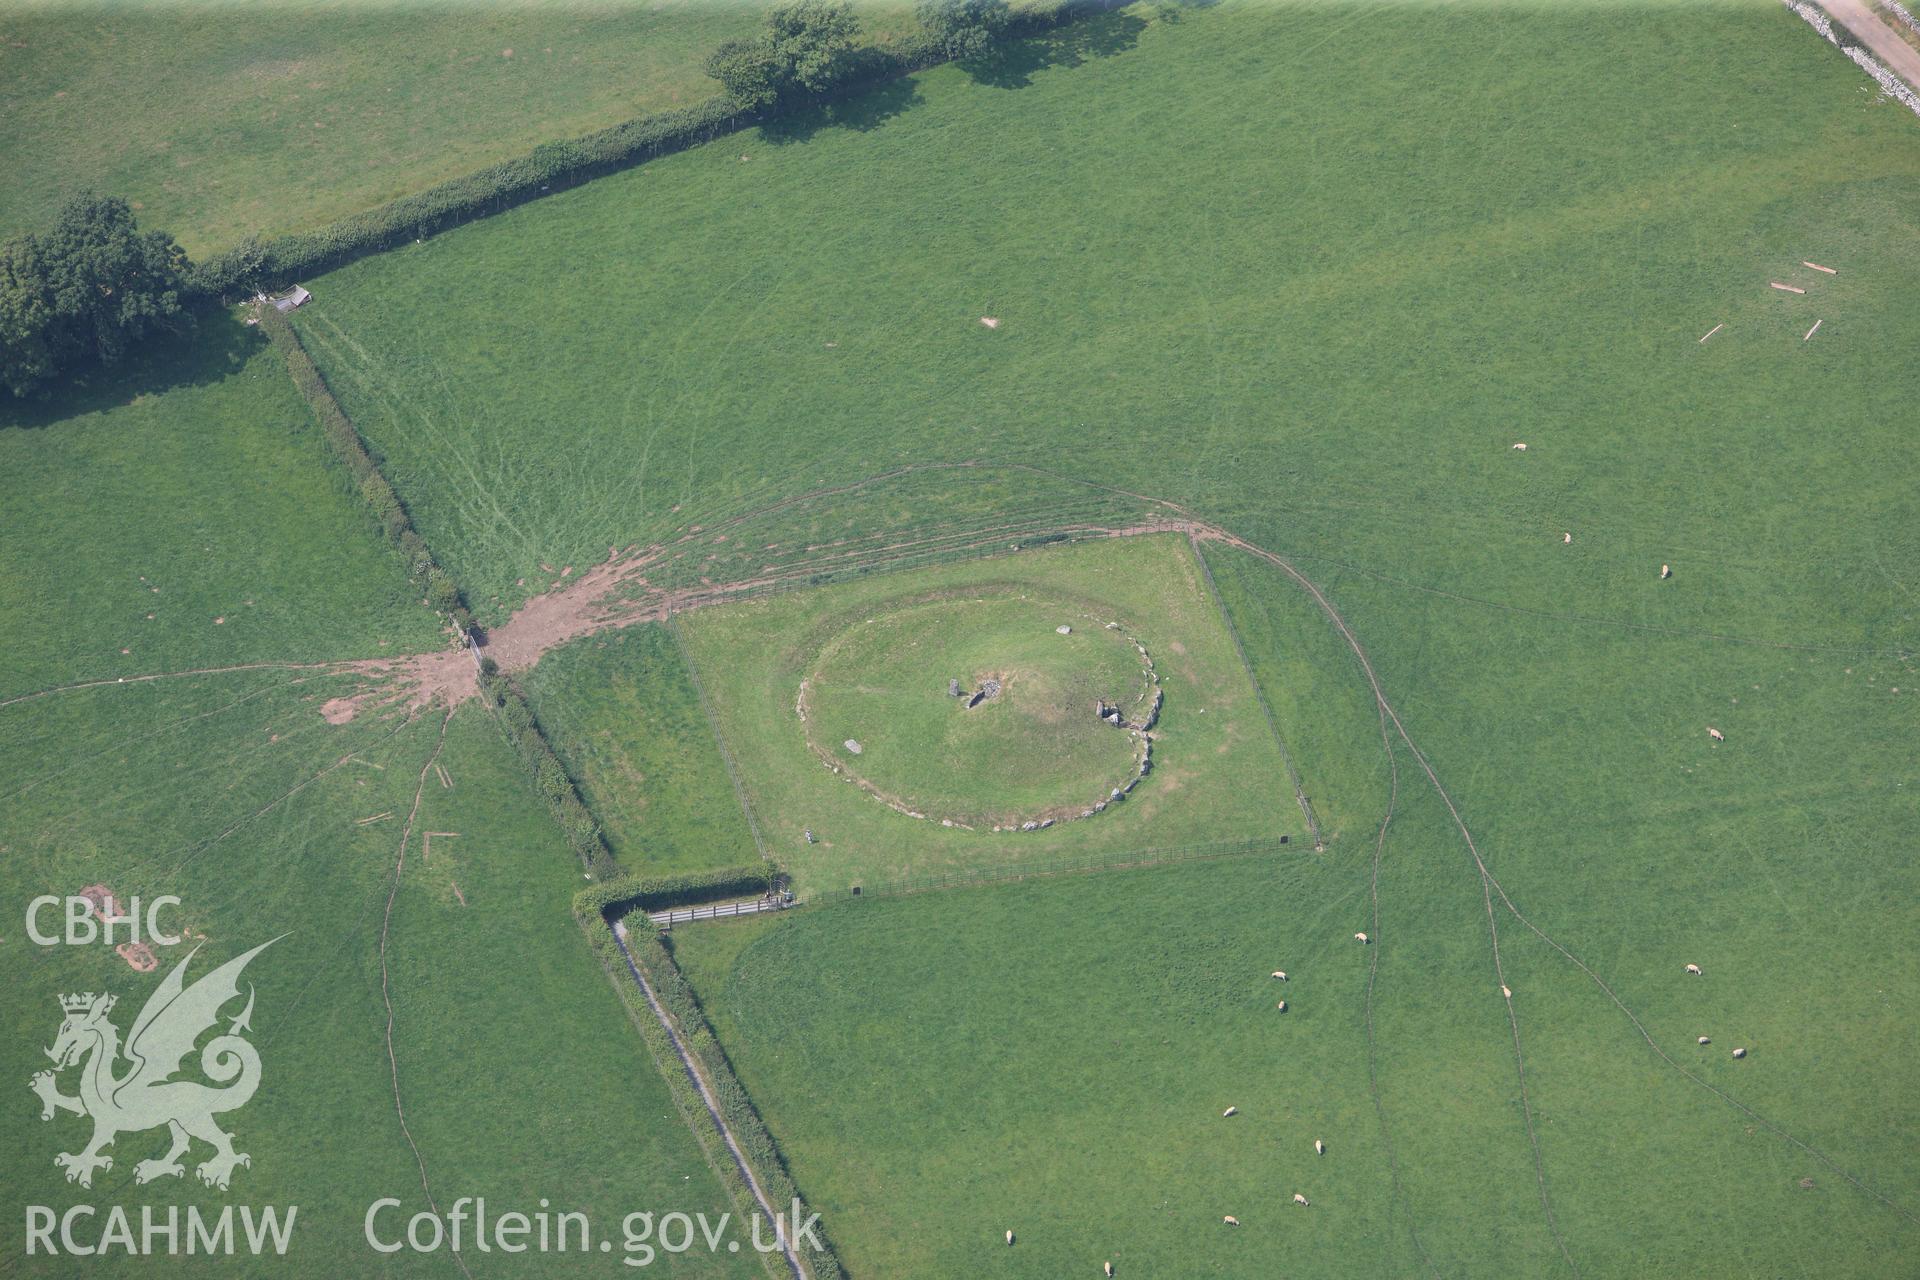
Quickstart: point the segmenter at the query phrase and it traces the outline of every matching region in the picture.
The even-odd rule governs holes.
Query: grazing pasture
[[[252,331],[221,319],[208,322],[192,339],[157,345],[117,372],[52,403],[0,401],[0,502],[7,534],[0,542],[0,625],[9,658],[0,680],[0,701],[56,684],[261,662],[308,662],[392,655],[434,647],[443,642],[398,559],[345,479],[280,361]]]
[[[244,237],[303,231],[548,143],[659,110],[700,101],[718,90],[701,66],[710,49],[757,26],[765,5],[674,2],[627,8],[591,3],[439,6],[340,2],[318,6],[272,3],[145,7],[28,4],[0,18],[0,148],[10,159],[10,180],[0,192],[0,236],[33,227],[50,218],[62,191],[87,184],[129,199],[145,224],[170,230],[196,258],[232,246]],[[903,8],[864,10],[869,32],[910,27]]]
[[[769,849],[805,892],[838,894],[911,876],[997,870],[1029,863],[1120,860],[1147,851],[1290,839],[1286,857],[1314,857],[1279,751],[1186,541],[1170,534],[1036,550],[767,597],[686,614],[678,623]],[[1096,720],[1094,700],[1135,685],[1163,690],[1150,771],[1120,800],[1108,798],[1134,775],[1137,736]],[[978,692],[978,677],[998,673],[1006,692],[971,709],[947,692],[954,677]],[[1148,686],[1135,644],[1148,649],[1158,685]],[[1049,829],[992,831],[1052,818]],[[1125,638],[1104,628],[1120,620]],[[964,656],[976,666],[950,670]]]
[[[374,1256],[361,1239],[363,1214],[382,1195],[421,1208],[420,1169],[396,1118],[381,965],[391,980],[394,1055],[408,1124],[440,1203],[474,1193],[530,1207],[541,1197],[589,1212],[605,1230],[635,1205],[670,1203],[717,1212],[731,1207],[567,911],[579,866],[480,704],[446,712],[373,705],[343,724],[329,724],[320,708],[359,684],[324,664],[432,648],[445,642],[370,516],[346,487],[278,361],[236,333],[208,330],[93,388],[78,402],[16,410],[0,432],[0,604],[10,674],[0,685],[0,895],[8,914],[9,981],[0,997],[1,1069],[17,1093],[0,1115],[8,1159],[0,1184],[5,1205],[298,1205],[289,1258],[273,1275],[446,1274],[447,1255]],[[283,934],[246,972],[258,995],[250,1027],[263,1064],[260,1093],[222,1121],[251,1159],[223,1195],[187,1176],[135,1188],[135,1163],[165,1152],[165,1132],[124,1133],[89,1189],[67,1184],[53,1156],[83,1146],[87,1123],[67,1114],[45,1124],[26,1086],[60,1027],[62,992],[111,991],[123,1033],[161,977],[194,944],[205,946],[189,976]],[[33,946],[22,934],[28,901],[97,883],[126,899],[181,898],[162,924],[192,931],[182,948],[155,947],[160,967],[138,974],[108,946]],[[0,1242],[0,1270],[19,1275],[71,1275],[72,1258],[26,1257],[17,1224]],[[576,1254],[528,1263],[531,1274],[572,1274],[606,1265]],[[747,1262],[687,1262],[688,1275],[751,1275]]]
[[[184,905],[162,921],[192,930],[188,945],[156,948],[162,968],[138,976],[107,946],[34,948],[8,930],[17,968],[0,1001],[5,1070],[21,1094],[0,1116],[10,1152],[0,1194],[9,1204],[275,1204],[300,1206],[292,1249],[272,1274],[331,1275],[383,1266],[400,1275],[442,1275],[454,1263],[444,1254],[377,1258],[362,1240],[362,1219],[374,1199],[395,1195],[407,1206],[398,1223],[425,1206],[415,1157],[395,1118],[382,991],[382,935],[393,1003],[393,1044],[408,1127],[442,1208],[460,1195],[484,1195],[497,1207],[552,1203],[588,1212],[604,1232],[636,1205],[669,1203],[716,1213],[731,1208],[566,910],[578,867],[495,728],[476,704],[457,712],[440,742],[441,713],[328,725],[315,710],[343,681],[264,671],[94,690],[0,711],[7,791],[0,809],[0,891],[20,910],[31,897],[103,882],[125,898],[177,893]],[[263,1059],[261,1092],[223,1121],[254,1163],[236,1172],[228,1198],[186,1179],[135,1188],[133,1164],[164,1149],[165,1133],[122,1134],[90,1190],[66,1184],[52,1157],[84,1140],[85,1122],[66,1115],[43,1125],[25,1086],[60,1023],[57,992],[114,991],[123,1032],[163,973],[195,942],[205,947],[189,976],[284,933],[246,972],[258,991],[251,1036]],[[9,1232],[2,1255],[16,1275],[70,1275],[71,1259],[24,1258],[19,1234]],[[606,1265],[577,1253],[522,1260],[532,1274],[575,1275]],[[688,1275],[752,1275],[752,1266],[728,1258],[687,1264]],[[419,806],[396,891],[396,858],[418,788]]]
[[[744,136],[603,181],[322,279],[301,328],[438,549],[499,617],[550,580],[540,570],[703,529],[711,564],[681,572],[749,578],[768,562],[840,536],[889,543],[985,523],[976,477],[999,467],[1000,511],[1177,502],[1290,561],[1340,613],[1417,755],[1340,632],[1283,569],[1247,551],[1209,546],[1222,595],[1332,841],[1333,938],[1377,962],[1376,1058],[1398,1173],[1367,1152],[1369,1227],[1342,1223],[1336,1240],[1298,1244],[1354,1198],[1260,1182],[1293,1215],[1282,1238],[1260,1213],[1191,1203],[1206,1231],[1153,1241],[1157,1268],[1270,1275],[1273,1256],[1323,1246],[1385,1272],[1887,1271],[1915,1243],[1920,1078],[1896,1048],[1920,1016],[1915,875],[1919,486],[1906,437],[1920,383],[1920,125],[1776,4],[1521,8],[1219,6],[1177,20],[1127,10],[1040,42],[988,73],[943,67],[852,104],[836,122]],[[1059,1274],[1067,1256],[1006,1248],[1007,1209],[1053,1204],[1091,1226],[1146,1184],[1163,1199],[1212,1165],[1160,1175],[1124,1134],[1087,1150],[1078,1178],[1040,1154],[1078,1073],[1112,1065],[1088,1097],[1125,1094],[1134,1057],[1088,1035],[1049,1040],[1064,989],[1118,1020],[1166,1017],[1155,987],[1101,949],[1141,932],[1114,927],[1105,879],[886,904],[858,929],[838,916],[768,925],[759,992],[709,994],[744,1078],[857,1271]],[[747,618],[798,608],[799,594],[683,620],[768,826],[805,881],[814,814],[759,795],[781,777],[732,723],[781,724],[800,673],[751,686],[703,646]],[[1364,990],[1341,995],[1326,1092],[1352,1108],[1364,1081]],[[916,473],[842,495],[840,535],[816,504],[720,523],[905,465],[969,461],[976,470]],[[976,1095],[948,1080],[985,1043],[1035,1055],[981,1076],[996,1105],[937,1106]],[[862,949],[861,928],[939,916],[956,952],[902,925],[897,953]],[[1286,1014],[1299,1027],[1313,1005],[1287,958],[1250,948],[1236,963],[1295,973]],[[1169,1061],[1219,1039],[1241,1078],[1260,1060],[1215,1024]],[[1075,1235],[1070,1265],[1092,1268],[1114,1231]],[[926,1154],[942,1127],[970,1126],[960,1155]],[[1371,928],[1374,836],[1394,797]],[[471,305],[399,312],[394,299],[459,296]],[[1254,914],[1264,945],[1292,900]]]
[[[507,610],[556,568],[822,486],[928,461],[1024,462],[1193,504],[1245,534],[1496,592],[1567,530],[1579,541],[1514,587],[1607,616],[1626,606],[1617,589],[1687,548],[1787,576],[1789,592],[1858,591],[1883,609],[1905,599],[1874,565],[1913,559],[1914,497],[1880,461],[1911,390],[1898,355],[1912,347],[1917,120],[1862,91],[1858,72],[1776,3],[1666,6],[1398,7],[1222,5],[1167,22],[1128,9],[1022,45],[995,73],[940,67],[852,103],[838,117],[725,139],[327,275],[297,322],[347,407],[384,456],[427,537],[486,609]],[[1869,532],[1818,497],[1839,494],[1889,514]],[[1765,287],[1784,273],[1814,290],[1800,298]],[[1789,612],[1764,623],[1779,638],[1805,626]],[[1842,267],[1835,278],[1797,267],[1802,258]]]
[[[1700,6],[1255,5],[1121,10],[777,127],[727,138],[328,274],[294,321],[430,542],[490,626],[573,569],[665,542],[645,571],[682,588],[783,576],[799,589],[684,614],[685,672],[655,631],[558,651],[526,677],[616,842],[691,869],[740,836],[686,685],[698,678],[772,854],[821,899],[863,882],[1288,831],[1293,847],[1230,860],[809,907],[771,919],[686,927],[672,941],[741,1077],[856,1276],[1273,1275],[1274,1268],[1388,1274],[1893,1273],[1920,1247],[1920,1072],[1904,1049],[1920,1016],[1920,765],[1920,485],[1910,435],[1920,391],[1920,125],[1778,4]],[[0,873],[15,896],[92,877],[186,887],[219,915],[339,939],[338,968],[302,975],[323,1007],[298,1063],[351,1052],[355,1075],[256,1138],[260,1169],[322,1206],[313,1269],[353,1234],[352,1186],[418,1184],[398,1129],[326,1162],[266,1158],[391,1104],[370,921],[383,915],[399,820],[437,743],[439,716],[319,722],[312,703],[339,677],[277,670],[93,689],[0,708],[11,801],[0,809]],[[319,445],[241,337],[222,335],[88,408],[0,429],[0,492],[28,514],[18,559],[44,588],[8,605],[22,692],[112,672],[145,544],[204,614],[270,573],[288,626],[225,638],[167,618],[167,663],[360,656],[436,643],[369,522],[290,452]],[[420,819],[461,836],[407,864],[389,938],[401,1079],[430,1081],[415,1134],[430,1170],[470,1161],[515,1190],[561,1176],[621,1205],[711,1180],[653,1073],[632,1069],[616,1006],[560,916],[577,871],[473,706],[454,716]],[[899,814],[825,771],[798,720],[800,685],[835,638],[945,592],[1109,605],[1138,631],[1168,687],[1165,761],[1115,810],[1038,833],[958,832]],[[0,998],[22,1076],[47,1025],[45,989],[119,978],[111,954],[34,955],[41,981]],[[880,649],[878,698],[960,675]],[[258,475],[263,494],[168,508],[163,496]],[[1309,853],[1275,729],[1331,842]],[[434,962],[444,953],[521,983],[502,995]],[[25,1106],[0,1118],[10,1149],[45,1143]],[[1150,525],[1170,531],[1055,548],[1047,537]],[[41,1193],[50,1168],[8,1169],[7,1198]],[[34,606],[62,591],[77,572],[72,622]],[[502,842],[470,853],[466,804]]]
[[[1257,859],[1001,885],[677,928],[672,943],[733,1061],[853,1275],[1054,1277],[1089,1272],[1110,1258],[1121,1275],[1426,1274],[1553,1275],[1567,1269],[1544,1219],[1520,1115],[1502,1002],[1487,963],[1478,886],[1457,874],[1444,808],[1422,796],[1404,807],[1383,868],[1383,892],[1400,904],[1371,948],[1350,939],[1368,911],[1364,861]],[[1706,1092],[1632,1053],[1593,1012],[1581,981],[1543,949],[1517,945],[1512,977],[1528,1033],[1528,1079],[1560,1228],[1584,1275],[1809,1269],[1879,1275],[1900,1265],[1887,1215],[1810,1162],[1789,1157]],[[1728,1088],[1754,1066],[1687,1043],[1691,1066]],[[1373,1012],[1383,1126],[1368,1088],[1368,969],[1379,953]],[[1275,966],[1289,970],[1287,1013],[1275,1011]]]

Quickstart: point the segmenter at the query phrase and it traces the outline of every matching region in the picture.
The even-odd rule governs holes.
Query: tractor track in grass
[[[421,805],[428,777],[443,749],[455,708],[448,708],[442,720],[434,746],[420,770],[412,803],[402,830],[378,941],[382,997],[385,1010],[385,1048],[389,1063],[394,1108],[400,1129],[416,1161],[423,1191],[436,1217],[439,1213],[424,1159],[405,1117],[394,1038],[395,1014],[391,993],[388,957],[391,920],[404,868],[406,851]],[[451,1251],[463,1274],[472,1280],[472,1274],[462,1252],[456,1244]]]
[[[1417,1221],[1402,1182],[1390,1121],[1378,1077],[1378,1053],[1374,1009],[1381,945],[1369,946],[1369,962],[1364,1001],[1364,1010],[1369,1094],[1375,1110],[1387,1159],[1391,1195],[1407,1217],[1409,1235],[1431,1274],[1438,1278],[1440,1271],[1420,1238]],[[1384,712],[1378,714],[1383,745],[1390,771],[1389,797],[1378,829],[1369,876],[1370,928],[1372,938],[1380,938],[1379,874],[1387,833],[1396,811],[1399,789],[1397,758]]]

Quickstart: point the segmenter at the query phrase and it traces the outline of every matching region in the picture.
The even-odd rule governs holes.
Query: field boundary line
[[[1157,867],[1272,853],[1291,846],[1276,837],[1259,837],[1240,841],[1136,850],[1094,859],[1020,863],[918,877],[907,876],[858,887],[858,898],[891,897],[975,887],[1030,879]]]
[[[776,1212],[727,1120],[713,1088],[696,1056],[686,1043],[681,1031],[637,962],[628,944],[624,921],[612,921],[608,926],[612,939],[679,1059],[684,1070],[720,1135],[751,1195],[774,1225],[784,1255],[797,1280],[814,1280],[812,1272],[804,1266],[780,1216]],[[735,1082],[744,1098],[745,1089]]]
[[[1193,556],[1199,565],[1211,599],[1232,641],[1242,668],[1254,692],[1275,744],[1279,751],[1298,804],[1304,816],[1317,851],[1324,851],[1325,840],[1309,800],[1304,791],[1302,779],[1278,725],[1269,702],[1249,660],[1238,629],[1234,623],[1222,597],[1197,535],[1189,530],[1188,540]]]
[[[741,108],[723,92],[684,107],[669,108],[618,122],[586,134],[548,140],[493,163],[357,211],[320,226],[238,245],[191,267],[186,283],[194,295],[216,301],[294,285],[298,279],[327,272],[391,249],[485,219],[566,190],[713,142],[755,125],[765,127],[820,111],[832,103],[858,98],[905,77],[955,61],[943,46],[923,36],[859,44],[852,59],[859,65],[849,77],[795,108]],[[1055,0],[1050,4],[1016,11],[996,46],[1043,38],[1052,31],[1123,8],[1127,0]]]

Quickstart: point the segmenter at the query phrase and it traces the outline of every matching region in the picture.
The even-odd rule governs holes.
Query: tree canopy
[[[705,70],[722,84],[730,99],[742,108],[762,111],[784,101],[821,96],[843,80],[851,68],[859,26],[850,4],[833,0],[791,0],[769,11],[763,31],[754,38],[725,41],[708,57]]]
[[[18,397],[36,391],[57,375],[87,363],[112,364],[124,356],[129,347],[157,327],[172,327],[184,318],[181,298],[188,259],[172,237],[160,231],[141,232],[126,201],[85,191],[64,203],[50,231],[17,238],[0,246],[0,383]]]
[[[937,42],[948,58],[957,60],[980,57],[1005,30],[1009,22],[1010,12],[1006,0],[921,0],[915,7],[918,20],[928,36]]]

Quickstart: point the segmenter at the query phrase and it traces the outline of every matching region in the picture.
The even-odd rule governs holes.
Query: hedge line
[[[710,1029],[694,993],[650,922],[642,915],[628,917],[627,946],[635,964],[646,977],[706,1079],[716,1103],[771,1204],[779,1211],[794,1203],[806,1205],[775,1142]],[[750,1211],[758,1208],[732,1160],[715,1136],[703,1102],[681,1069],[677,1054],[629,973],[597,895],[591,890],[576,898],[576,918],[615,985],[690,1124],[737,1202]],[[814,1280],[845,1280],[846,1273],[824,1228],[815,1226],[825,1249],[801,1253]],[[764,884],[765,869],[755,870]]]
[[[356,491],[369,504],[387,537],[400,549],[410,576],[424,588],[428,604],[465,633],[472,627],[472,620],[453,577],[435,563],[425,541],[412,526],[406,508],[383,474],[283,314],[264,307],[259,318],[259,327],[282,356],[292,380],[314,414],[328,443],[349,473]]]
[[[620,870],[597,823],[547,739],[522,691],[487,663],[479,677],[479,685],[516,754],[530,772],[536,791],[545,799],[572,848],[592,877],[604,881],[620,877]]]
[[[630,120],[580,137],[543,144],[524,155],[377,206],[320,229],[264,240],[252,238],[226,253],[190,268],[188,286],[199,295],[231,301],[264,290],[277,290],[362,257],[502,211],[549,192],[695,146],[778,114],[742,111],[722,94],[693,105]],[[858,49],[848,76],[830,97],[848,97],[882,82],[946,61],[945,49],[934,39],[919,35],[883,46]],[[1008,37],[1036,34],[1079,17],[1115,8],[1118,0],[1054,0],[1015,14],[1008,28]]]

